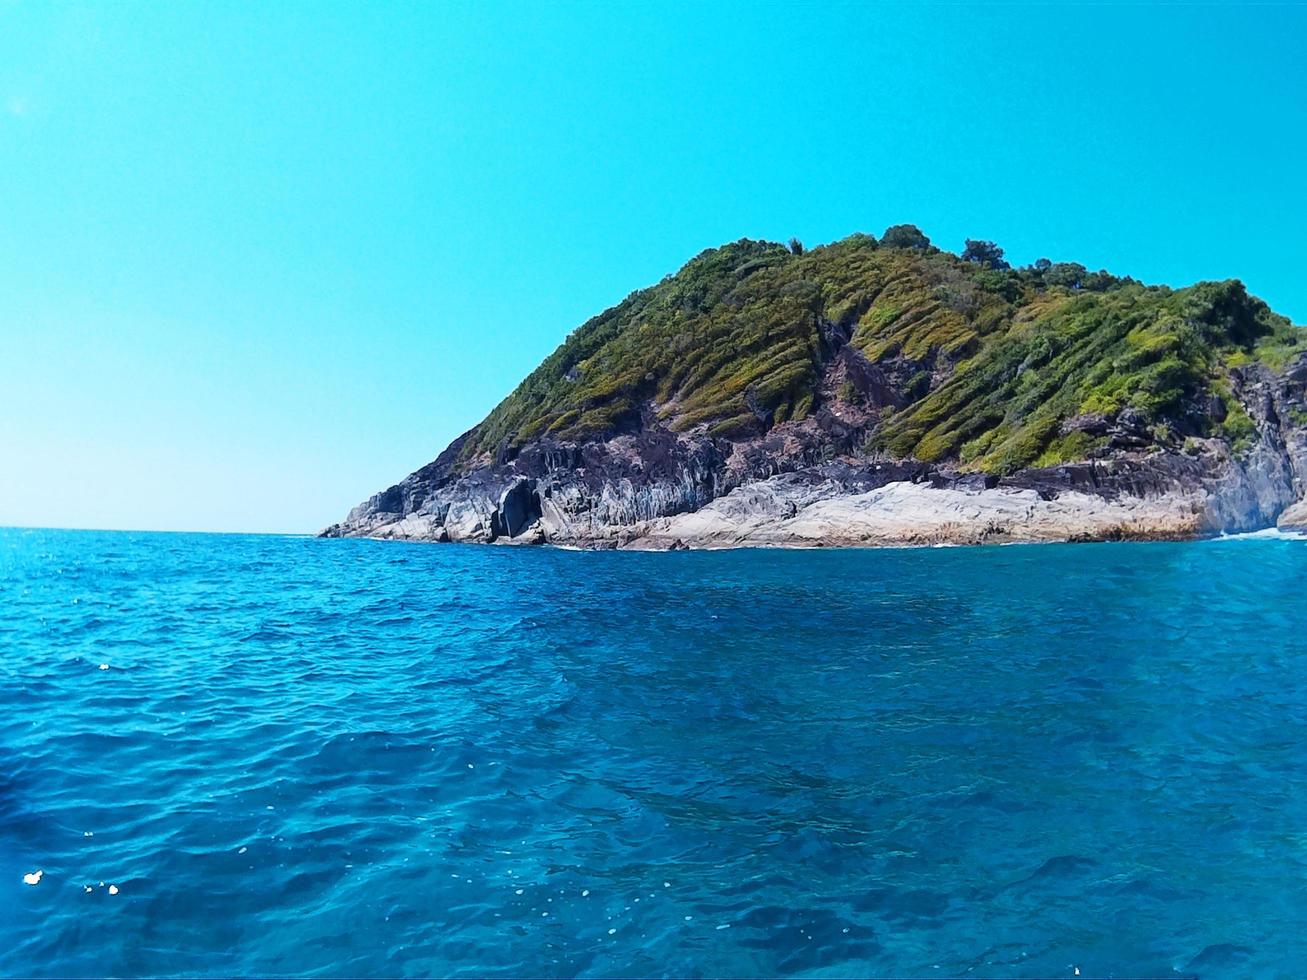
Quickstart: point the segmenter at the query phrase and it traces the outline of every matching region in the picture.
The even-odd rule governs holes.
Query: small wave
[[[1258,541],[1269,540],[1296,541],[1307,541],[1307,532],[1284,530],[1271,527],[1254,531],[1231,534],[1222,534],[1211,540],[1218,542]]]

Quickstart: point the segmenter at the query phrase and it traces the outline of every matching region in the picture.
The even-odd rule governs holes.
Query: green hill
[[[1079,416],[1114,416],[1131,409],[1155,445],[1178,446],[1187,436],[1224,437],[1236,448],[1253,435],[1251,418],[1231,393],[1231,370],[1253,361],[1278,366],[1307,346],[1307,335],[1232,280],[1173,289],[1043,260],[1028,268],[1010,269],[991,243],[970,243],[963,257],[934,248],[917,229],[899,225],[879,240],[863,233],[811,250],[748,239],[703,252],[661,283],[639,291],[582,325],[471,432],[461,448],[460,470],[510,457],[532,440],[592,441],[659,424],[678,432],[741,440],[811,417],[823,406],[844,406],[856,421],[867,454],[956,464],[996,474],[1083,458],[1101,448],[1106,436],[1073,422]],[[872,373],[857,370],[833,388],[827,366],[839,351]]]

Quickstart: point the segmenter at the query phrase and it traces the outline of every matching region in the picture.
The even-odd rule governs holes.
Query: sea
[[[528,976],[1301,977],[1307,965],[1307,542],[1269,534],[1199,542],[865,550],[609,553],[306,538],[7,529],[0,532],[0,974],[7,976]]]

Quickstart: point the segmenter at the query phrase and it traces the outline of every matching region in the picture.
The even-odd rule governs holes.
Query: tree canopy
[[[887,228],[881,238],[881,244],[893,248],[906,248],[925,249],[931,246],[930,240],[917,226],[909,224],[899,224]]]
[[[987,268],[1004,270],[1010,268],[1009,264],[1004,260],[1004,250],[995,243],[990,241],[967,239],[961,256],[963,260],[979,264]]]

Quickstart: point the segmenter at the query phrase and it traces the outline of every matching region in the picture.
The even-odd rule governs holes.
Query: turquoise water
[[[1307,543],[1281,540],[887,551],[614,554],[262,537],[6,530],[0,543],[0,974],[588,975],[1010,975],[1299,976],[1307,962],[1307,604]]]

